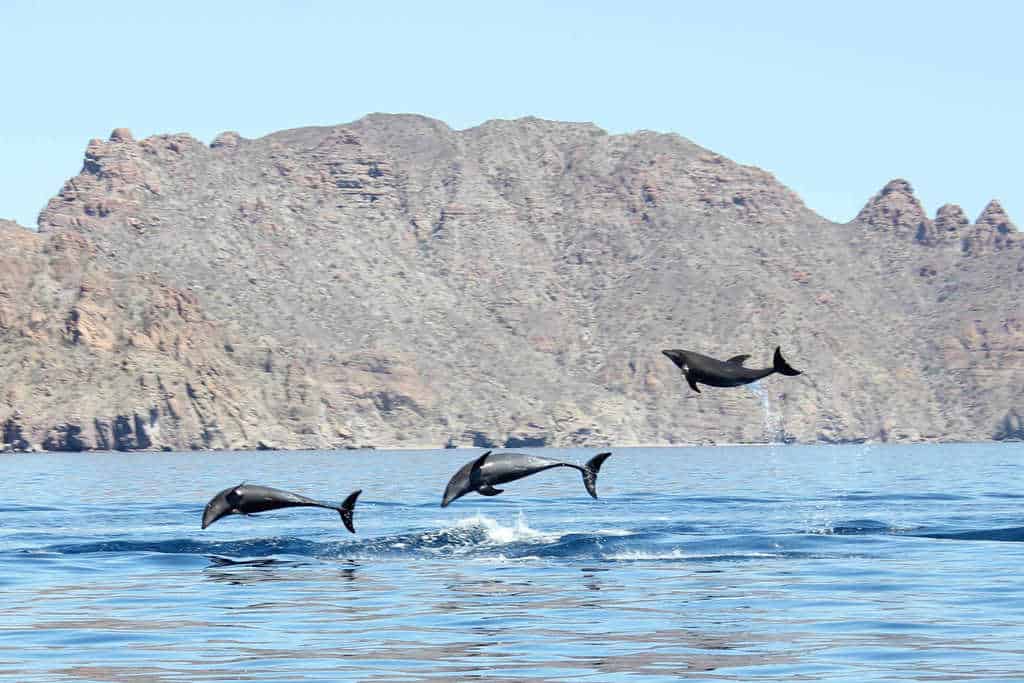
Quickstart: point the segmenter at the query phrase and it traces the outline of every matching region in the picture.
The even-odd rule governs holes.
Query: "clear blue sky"
[[[1017,223],[1024,227],[1024,61],[1021,50],[1024,4],[1011,2],[682,2],[328,2],[31,2],[0,0],[0,215],[34,227],[36,214],[67,178],[79,172],[86,142],[124,125],[138,137],[184,130],[207,142],[224,129],[255,137],[283,128],[347,122],[373,111],[422,113],[463,129],[490,119],[532,115],[559,120],[592,121],[613,133],[644,129],[677,132],[714,151],[769,170],[828,218],[845,222],[891,177],[907,177],[930,212],[946,201],[960,203],[973,220],[990,198],[998,196]]]

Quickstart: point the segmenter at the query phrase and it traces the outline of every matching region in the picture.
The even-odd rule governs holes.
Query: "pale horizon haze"
[[[1024,64],[1018,44],[1024,6],[1009,2],[715,3],[545,3],[401,2],[45,3],[0,1],[0,57],[5,65],[0,122],[0,216],[34,228],[39,211],[80,168],[87,141],[126,126],[137,137],[184,131],[208,143],[225,129],[253,138],[286,128],[346,123],[372,112],[418,113],[463,130],[491,119],[530,116],[569,121],[590,121],[614,134],[644,129],[676,133],[737,161],[769,170],[827,219],[847,222],[890,178],[907,178],[931,216],[943,202],[959,203],[973,221],[991,198],[998,198],[1014,221],[1024,225],[1024,193],[1017,164],[1024,151]]]

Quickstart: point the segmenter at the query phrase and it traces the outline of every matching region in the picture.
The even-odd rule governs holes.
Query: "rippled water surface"
[[[967,444],[905,447],[770,447],[615,450],[598,477],[599,501],[587,497],[578,472],[559,468],[507,485],[499,497],[468,496],[441,510],[439,499],[450,474],[480,451],[0,455],[0,678],[15,681],[299,681],[542,680],[546,681],[797,680],[875,681],[1024,680],[1024,446]],[[202,532],[199,527],[203,505],[218,490],[244,480],[336,500],[361,487],[353,537],[330,510],[304,509],[225,518]],[[543,454],[583,463],[594,451],[547,451]]]

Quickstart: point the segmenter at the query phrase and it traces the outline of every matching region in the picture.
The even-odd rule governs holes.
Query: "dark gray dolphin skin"
[[[773,367],[759,369],[747,368],[743,364],[749,358],[748,354],[737,355],[725,361],[721,361],[699,353],[683,350],[664,350],[661,352],[680,368],[691,388],[699,394],[698,383],[718,387],[734,387],[747,384],[776,373],[788,376],[800,376],[801,372],[794,369],[786,362],[781,353],[780,347],[775,347]]]
[[[350,494],[340,506],[315,500],[293,493],[273,488],[243,483],[219,492],[208,502],[204,510],[201,529],[205,529],[210,525],[223,517],[234,514],[250,514],[291,507],[319,507],[338,511],[347,530],[354,534],[353,517],[353,508],[361,490],[357,490]]]
[[[507,452],[497,453],[489,451],[462,466],[450,480],[444,493],[441,507],[445,507],[455,500],[473,491],[485,496],[496,496],[504,491],[493,486],[506,483],[540,472],[557,467],[569,467],[581,472],[586,489],[593,498],[597,498],[596,485],[597,475],[604,460],[610,456],[610,452],[600,453],[589,460],[584,466],[528,454]]]

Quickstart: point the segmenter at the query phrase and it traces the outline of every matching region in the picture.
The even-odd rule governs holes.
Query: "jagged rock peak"
[[[934,237],[934,225],[927,216],[923,207],[913,193],[913,189],[910,183],[903,179],[892,179],[875,196],[870,199],[858,214],[854,221],[882,229],[891,229],[898,233],[905,233],[910,235],[916,240],[923,243],[930,243]]]
[[[121,127],[113,129],[109,137],[109,142],[134,142],[134,138],[131,132],[128,128]]]
[[[210,148],[233,148],[238,146],[244,139],[237,131],[226,131],[217,135],[211,143]]]
[[[1016,226],[1010,219],[1008,215],[997,199],[992,199],[983,210],[976,221],[977,225],[988,225],[993,227],[1001,233],[1006,234],[1017,230]]]
[[[880,195],[885,196],[894,193],[901,193],[913,196],[914,192],[912,185],[907,180],[898,178],[889,181],[880,191]]]
[[[1012,222],[999,202],[993,198],[979,216],[976,223],[964,236],[962,240],[962,253],[971,255],[999,251],[1020,245],[1020,235]]]
[[[970,222],[964,210],[958,204],[946,203],[938,209],[934,223],[936,231],[939,235],[951,235],[959,233],[960,231],[969,226]]]

